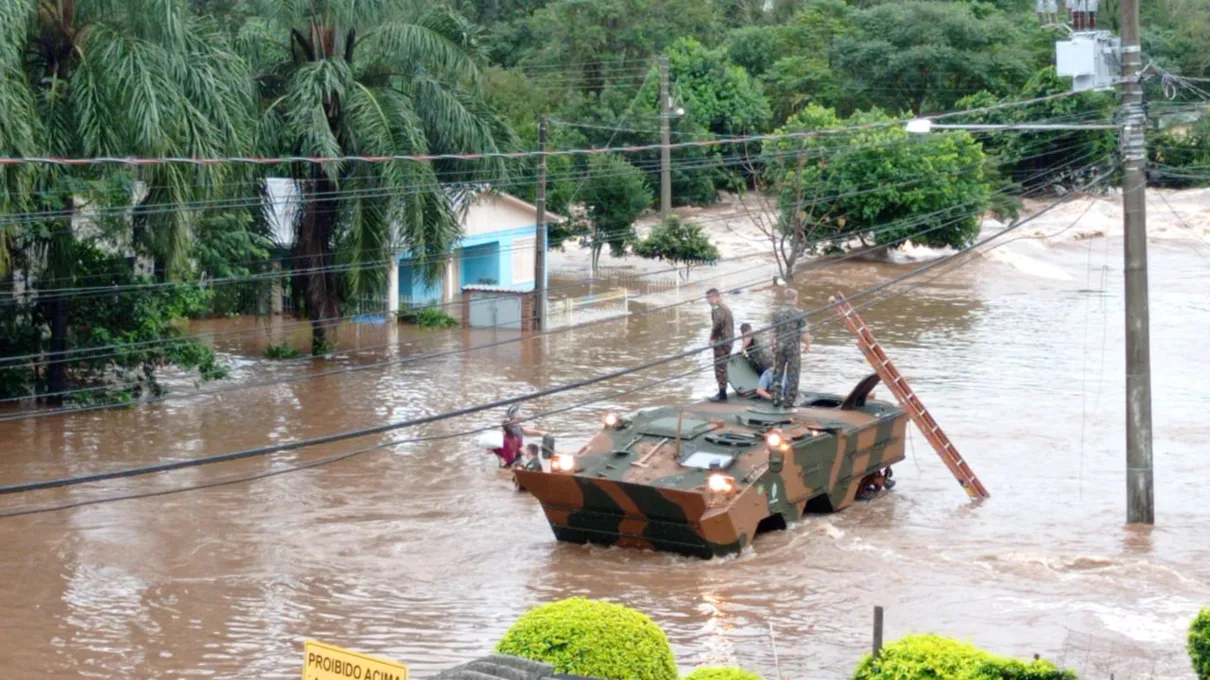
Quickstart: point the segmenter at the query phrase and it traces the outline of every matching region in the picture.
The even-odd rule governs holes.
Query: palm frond
[[[465,79],[477,81],[479,77],[479,70],[473,59],[457,44],[439,32],[423,25],[396,21],[390,21],[372,29],[362,40],[366,50],[371,51],[369,61],[380,61],[390,65],[395,71],[409,74],[424,71],[459,80]]]

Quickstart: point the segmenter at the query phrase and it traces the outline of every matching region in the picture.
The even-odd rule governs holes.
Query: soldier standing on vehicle
[[[710,398],[710,401],[723,402],[727,400],[728,377],[727,365],[732,349],[732,339],[734,335],[734,327],[733,316],[728,306],[722,303],[719,291],[712,287],[706,295],[712,309],[712,328],[710,336],[710,344],[726,341],[725,344],[713,346],[714,372],[719,388],[718,394]]]
[[[802,342],[807,337],[805,315],[798,309],[797,302],[798,293],[795,289],[787,287],[782,294],[782,303],[774,312],[772,317],[774,340],[774,361],[771,382],[773,387],[774,407],[794,407],[797,401],[802,348]]]

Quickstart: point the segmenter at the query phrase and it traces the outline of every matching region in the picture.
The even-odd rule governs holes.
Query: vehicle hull
[[[691,479],[692,472],[641,481],[622,479],[617,470],[633,463],[616,451],[597,456],[612,456],[604,466],[570,473],[516,470],[517,481],[540,502],[557,540],[662,551],[707,558],[737,553],[749,545],[761,528],[796,523],[807,511],[835,511],[851,505],[871,484],[881,490],[884,470],[904,459],[904,439],[907,417],[900,409],[889,409],[880,416],[843,430],[815,431],[794,441],[780,472],[769,470],[767,451],[745,453],[746,468],[727,471],[744,478],[734,493],[721,498]],[[702,406],[715,411],[727,406]]]

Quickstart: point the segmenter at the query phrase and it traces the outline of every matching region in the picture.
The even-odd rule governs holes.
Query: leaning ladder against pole
[[[843,296],[838,294],[829,301],[834,303],[845,324],[857,339],[859,347],[882,381],[906,410],[914,423],[923,434],[964,489],[973,498],[987,498],[989,494],[914,392],[875,339],[868,327]]]

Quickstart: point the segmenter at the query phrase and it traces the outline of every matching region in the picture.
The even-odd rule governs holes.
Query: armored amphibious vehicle
[[[516,470],[517,481],[538,499],[558,540],[652,549],[710,558],[742,551],[762,529],[781,528],[808,513],[845,509],[859,497],[891,487],[891,466],[904,459],[904,439],[908,416],[898,405],[868,398],[879,379],[875,373],[860,382],[847,396],[802,392],[794,409],[779,409],[753,396],[733,396],[724,403],[708,402],[644,409],[628,415],[605,413],[603,429],[578,452],[555,454],[549,471]],[[729,365],[732,386],[743,395],[752,394],[758,378],[745,357],[734,354]]]

